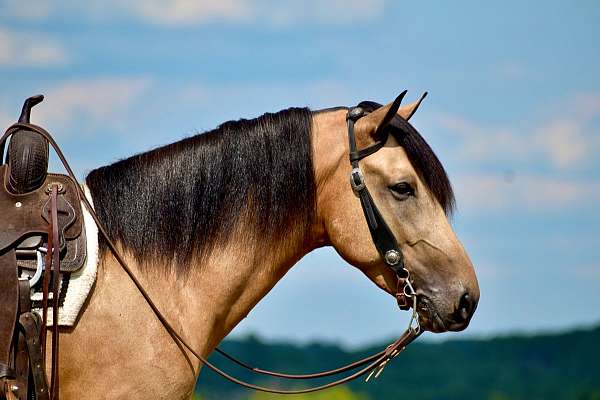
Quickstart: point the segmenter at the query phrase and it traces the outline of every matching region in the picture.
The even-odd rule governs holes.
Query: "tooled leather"
[[[62,195],[74,209],[76,218],[74,222],[66,228],[64,236],[66,240],[73,240],[80,236],[82,231],[82,218],[81,207],[77,194],[76,183],[67,176],[58,174],[48,174],[46,180],[42,186],[34,191],[24,194],[13,194],[6,189],[6,171],[7,167],[4,165],[0,167],[0,175],[4,176],[3,186],[0,190],[0,210],[3,220],[3,226],[0,232],[0,251],[16,244],[26,236],[34,234],[46,234],[48,223],[41,213],[49,198],[46,192],[47,186],[53,183],[61,184],[65,189]],[[62,225],[69,217],[61,213],[59,219]]]

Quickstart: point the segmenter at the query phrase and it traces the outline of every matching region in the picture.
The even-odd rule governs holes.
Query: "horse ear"
[[[401,102],[407,91],[405,90],[392,102],[372,112],[359,120],[358,123],[374,138],[379,139],[381,133],[397,113],[400,107]]]
[[[427,96],[428,92],[424,92],[420,99],[413,103],[403,106],[399,108],[397,114],[407,121],[412,117],[417,110],[421,103],[424,99]]]

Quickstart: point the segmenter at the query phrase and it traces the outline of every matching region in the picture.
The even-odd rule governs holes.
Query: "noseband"
[[[349,157],[352,168],[350,175],[350,184],[355,194],[360,200],[363,212],[365,216],[373,242],[382,259],[388,267],[392,269],[398,278],[397,283],[396,296],[399,307],[403,310],[408,310],[412,304],[414,313],[416,309],[416,293],[410,281],[410,274],[405,266],[403,254],[392,232],[376,206],[368,189],[362,172],[359,165],[359,161],[383,148],[387,139],[387,135],[383,138],[370,146],[361,150],[357,150],[356,138],[354,131],[354,126],[357,121],[366,114],[363,108],[357,106],[349,110],[346,117],[348,127]],[[418,318],[413,319],[418,327]]]
[[[279,394],[301,394],[329,388],[348,382],[368,374],[366,381],[373,376],[378,377],[390,360],[403,351],[405,347],[417,338],[421,334],[416,309],[416,294],[409,280],[409,273],[404,264],[403,255],[394,236],[375,205],[367,187],[359,165],[360,160],[376,152],[384,146],[385,140],[380,141],[362,150],[357,150],[353,124],[366,113],[357,106],[348,111],[347,117],[350,148],[350,159],[352,166],[350,177],[352,188],[360,200],[374,244],[385,263],[395,272],[398,278],[397,293],[398,304],[403,309],[413,308],[412,317],[406,330],[399,338],[381,351],[356,362],[331,370],[310,374],[288,374],[269,371],[251,366],[216,348],[215,351],[242,367],[254,373],[295,380],[304,380],[333,376],[356,369],[358,371],[334,381],[305,389],[287,391],[255,385],[235,378],[214,365],[201,354],[192,348],[163,315],[119,252],[79,185],[75,185],[80,201],[85,205],[96,224],[107,245],[120,265],[135,285],[165,329],[181,347],[186,349],[211,370],[232,382],[250,389]],[[1,144],[19,129],[25,129],[36,133],[46,139],[56,152],[68,175],[76,182],[76,177],[57,143],[49,132],[37,125],[23,122],[11,125],[0,139]]]

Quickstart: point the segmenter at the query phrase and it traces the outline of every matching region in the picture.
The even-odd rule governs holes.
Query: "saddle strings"
[[[79,199],[85,205],[115,258],[134,284],[165,329],[174,340],[179,343],[210,369],[231,382],[250,389],[277,394],[301,394],[313,392],[333,387],[351,381],[377,369],[381,371],[388,361],[395,357],[423,332],[412,327],[414,315],[409,326],[399,338],[385,349],[378,353],[340,368],[313,374],[297,375],[273,372],[252,367],[240,361],[215,347],[216,351],[240,366],[260,374],[289,379],[310,379],[335,375],[364,365],[370,362],[367,366],[352,374],[338,380],[310,388],[295,390],[280,390],[256,385],[238,379],[230,375],[216,366],[190,346],[172,326],[156,305],[121,255],[102,224],[82,189],[79,185],[75,185]],[[0,139],[0,143],[4,143],[13,133],[20,129],[30,130],[44,137],[52,146],[68,175],[73,181],[77,182],[75,175],[60,148],[50,133],[41,127],[30,123],[16,123],[9,127]]]

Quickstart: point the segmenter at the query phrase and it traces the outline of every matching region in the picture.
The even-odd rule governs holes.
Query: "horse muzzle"
[[[417,310],[419,317],[419,322],[422,329],[437,333],[449,331],[462,331],[468,326],[475,311],[478,303],[479,296],[466,291],[460,295],[455,307],[444,307],[430,297],[419,293],[417,300]]]

